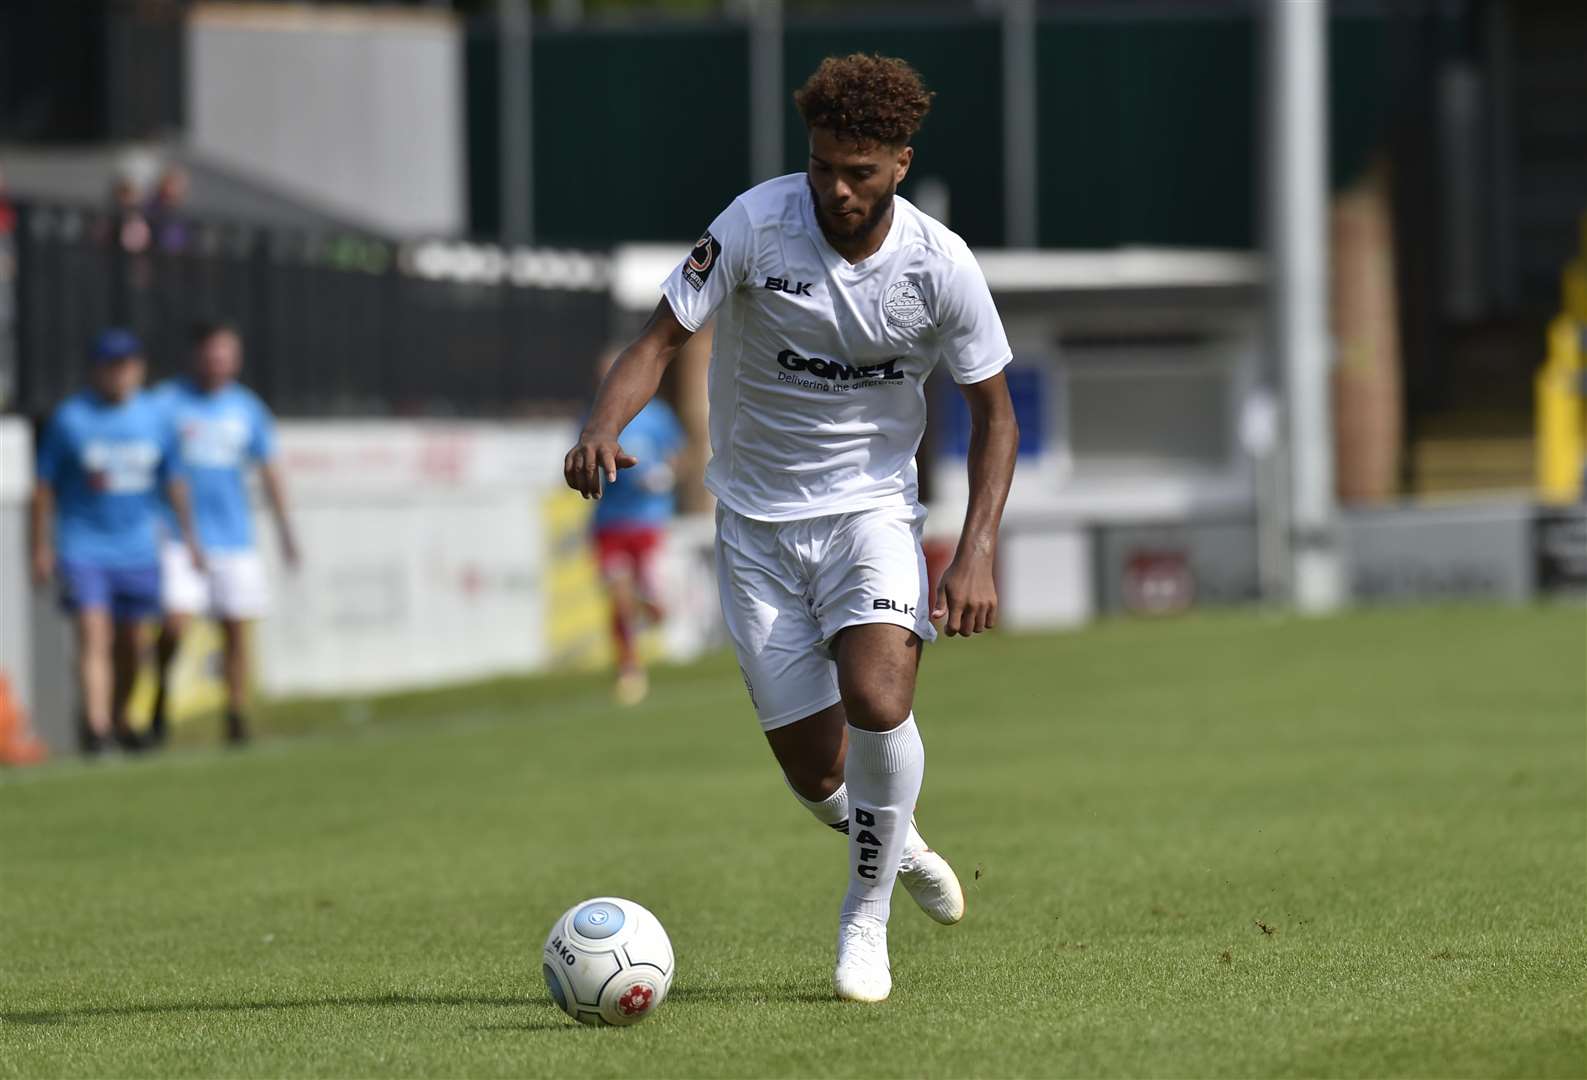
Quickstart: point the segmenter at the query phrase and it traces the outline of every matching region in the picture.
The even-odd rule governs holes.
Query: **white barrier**
[[[271,537],[260,536],[275,578],[276,611],[259,629],[259,688],[268,695],[341,693],[396,689],[541,668],[547,656],[544,576],[548,561],[540,502],[562,484],[559,463],[575,432],[571,422],[506,425],[411,422],[287,422],[280,427],[281,461],[305,559],[297,575],[285,572]]]
[[[33,702],[31,633],[32,603],[29,584],[28,507],[32,487],[33,443],[30,425],[22,417],[0,416],[0,675],[5,675],[23,705],[31,707]]]
[[[589,505],[565,488],[559,465],[577,430],[571,421],[510,423],[370,422],[283,422],[280,427],[281,461],[304,560],[296,575],[285,569],[261,507],[259,526],[276,596],[275,612],[258,628],[258,687],[269,696],[379,692],[537,670],[598,667],[609,659],[607,609],[587,546]],[[688,659],[721,641],[710,556],[710,520],[681,519],[671,532],[660,567],[670,619],[649,651],[669,659]]]

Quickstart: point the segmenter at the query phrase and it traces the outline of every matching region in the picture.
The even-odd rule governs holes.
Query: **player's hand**
[[[198,543],[190,541],[187,545],[194,570],[200,574],[206,573],[209,569],[205,553]]]
[[[933,600],[931,615],[933,621],[944,620],[943,629],[948,636],[970,636],[996,626],[997,598],[991,556],[973,554],[956,556],[941,578]]]
[[[615,482],[618,469],[630,468],[638,464],[638,458],[623,452],[616,438],[586,432],[581,435],[579,443],[566,454],[564,465],[564,475],[569,487],[579,492],[586,498],[600,498],[604,484]]]
[[[53,547],[49,545],[40,545],[34,550],[32,558],[32,573],[35,583],[40,586],[44,586],[50,583],[54,576],[56,563]]]
[[[296,574],[301,568],[301,554],[294,537],[290,535],[283,535],[281,539],[282,556],[285,566],[290,573]]]

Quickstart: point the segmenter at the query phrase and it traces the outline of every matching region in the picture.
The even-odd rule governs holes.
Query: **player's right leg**
[[[716,568],[725,626],[732,642],[749,695],[763,731],[771,738],[776,730],[797,724],[839,704],[835,665],[819,652],[820,629],[798,587],[797,574],[782,562],[777,545],[777,526],[741,517],[720,505],[717,514]]]
[[[82,713],[82,726],[79,735],[83,752],[90,754],[97,753],[109,740],[111,733],[112,678],[111,647],[113,628],[108,609],[90,608],[77,611],[73,618],[77,650],[77,677]]]
[[[617,665],[617,677],[613,692],[621,705],[637,705],[648,694],[648,680],[639,657],[637,643],[639,606],[635,592],[636,564],[623,529],[599,529],[595,534],[595,545],[599,570],[612,608],[611,630]]]
[[[79,740],[82,752],[92,755],[103,749],[111,734],[111,646],[113,633],[109,574],[103,567],[64,561],[58,568],[61,607],[71,618],[77,652],[75,670],[81,710]]]
[[[246,715],[249,691],[249,647],[252,623],[268,614],[270,603],[268,585],[262,561],[255,550],[217,552],[211,559],[210,575],[213,611],[220,621],[223,641],[223,663],[227,694],[226,739],[231,745],[240,745],[249,741],[250,733]]]
[[[190,620],[188,613],[167,609],[161,623],[156,644],[156,690],[149,733],[152,742],[158,745],[166,740],[168,733],[169,685],[171,669]]]
[[[144,743],[130,725],[127,710],[135,684],[141,657],[143,639],[142,635],[143,623],[141,619],[125,619],[117,617],[113,619],[111,650],[112,684],[111,701],[111,727],[118,744],[129,750],[144,749]]]

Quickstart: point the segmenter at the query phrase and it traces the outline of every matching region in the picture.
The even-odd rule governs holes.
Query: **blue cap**
[[[141,354],[143,350],[141,342],[135,334],[123,328],[110,328],[103,331],[95,338],[91,351],[91,359],[94,364],[102,364]]]

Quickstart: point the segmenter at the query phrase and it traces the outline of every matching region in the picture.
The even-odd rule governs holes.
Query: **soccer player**
[[[648,694],[648,679],[635,642],[641,617],[656,623],[664,617],[653,567],[665,530],[675,510],[675,460],[684,443],[683,430],[671,408],[662,399],[650,399],[620,433],[620,443],[640,462],[607,485],[595,509],[593,535],[599,567],[613,607],[612,630],[618,658],[618,675],[615,688],[617,700],[624,705],[638,704]],[[597,376],[603,380],[617,354],[602,356]]]
[[[201,323],[192,330],[190,374],[163,384],[157,391],[176,431],[182,468],[191,487],[193,515],[208,566],[195,566],[185,545],[168,541],[162,550],[164,623],[157,648],[159,678],[152,730],[155,740],[164,740],[167,730],[168,675],[190,618],[207,614],[217,619],[222,629],[224,674],[227,690],[226,737],[233,745],[247,741],[248,623],[268,613],[269,593],[263,564],[255,545],[253,520],[245,474],[248,466],[257,464],[287,566],[295,568],[299,556],[275,459],[274,417],[256,395],[236,381],[242,365],[242,344],[237,330],[223,323]]]
[[[718,499],[716,547],[721,604],[753,706],[790,789],[820,821],[848,834],[848,887],[840,911],[834,986],[839,998],[880,1002],[891,992],[886,933],[895,879],[936,921],[952,924],[964,916],[963,889],[948,862],[928,848],[911,821],[923,778],[924,750],[912,709],[918,662],[940,619],[948,635],[974,635],[995,624],[994,550],[1017,451],[1017,427],[1003,371],[1012,354],[984,277],[963,240],[895,194],[912,163],[911,141],[932,98],[913,69],[901,60],[859,54],[826,60],[793,97],[808,130],[808,171],[768,181],[739,196],[714,221],[662,287],[664,298],[602,385],[584,431],[564,460],[566,481],[589,498],[637,460],[618,435],[656,390],[663,370],[686,339],[716,314],[709,387],[712,449],[705,482]],[[932,597],[920,541],[923,517],[913,459],[925,422],[924,380],[940,360],[959,383],[971,415],[969,504],[957,551]]]
[[[125,749],[138,750],[143,745],[128,723],[126,709],[139,662],[143,621],[159,615],[160,589],[159,535],[162,527],[161,491],[163,487],[192,560],[202,566],[203,558],[191,521],[185,485],[176,466],[173,434],[163,410],[141,389],[146,369],[139,340],[127,330],[111,329],[98,336],[91,353],[90,387],[63,402],[49,422],[40,446],[31,512],[33,572],[40,585],[59,577],[63,607],[72,617],[78,649],[77,673],[83,710],[80,738],[84,753],[97,754],[112,735]]]

